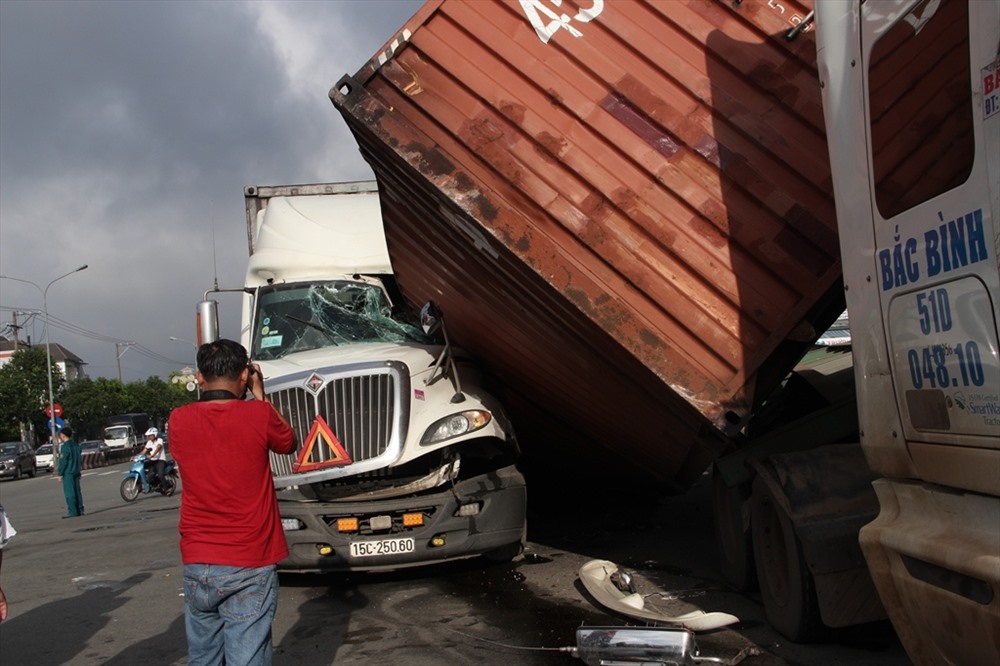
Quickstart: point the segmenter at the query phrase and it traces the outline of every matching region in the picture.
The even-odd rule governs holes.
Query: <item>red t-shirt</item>
[[[259,401],[230,400],[219,402],[198,402],[175,409],[169,419],[169,449],[178,463],[182,480],[179,528],[183,564],[212,564],[243,567],[259,567],[276,563],[288,555],[288,549],[281,524],[271,473],[268,450],[287,455],[295,449],[295,435],[290,426],[269,403]]]

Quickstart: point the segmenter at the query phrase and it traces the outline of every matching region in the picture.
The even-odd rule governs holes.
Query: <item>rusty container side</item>
[[[414,303],[433,298],[445,311],[452,339],[481,358],[497,380],[519,430],[549,434],[549,445],[600,447],[662,479],[686,485],[698,476],[796,360],[800,351],[842,310],[838,247],[812,34],[806,29],[791,41],[784,34],[812,8],[796,2],[782,3],[783,14],[761,0],[570,3],[442,0],[426,4],[355,77],[345,77],[330,93],[379,179],[389,252],[405,296]]]

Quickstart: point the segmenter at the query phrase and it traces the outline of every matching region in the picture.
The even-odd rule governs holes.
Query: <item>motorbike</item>
[[[125,475],[120,487],[120,493],[125,502],[133,502],[139,495],[143,493],[146,486],[150,487],[150,492],[158,492],[165,496],[170,496],[174,494],[179,480],[179,471],[175,461],[171,460],[166,461],[162,478],[156,478],[150,483],[149,479],[153,475],[152,470],[153,462],[144,454],[138,454],[132,458],[133,463],[130,469]]]

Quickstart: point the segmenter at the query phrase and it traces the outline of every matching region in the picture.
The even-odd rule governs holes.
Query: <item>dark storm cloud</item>
[[[0,271],[41,285],[85,262],[91,267],[58,283],[47,296],[51,315],[119,341],[134,341],[166,357],[189,362],[194,349],[168,340],[169,336],[194,339],[194,305],[217,276],[223,286],[239,286],[247,260],[242,193],[244,185],[346,180],[371,177],[350,134],[326,95],[342,74],[355,72],[419,7],[420,2],[24,2],[0,1]],[[119,362],[125,381],[169,373],[176,365],[152,360],[114,342],[52,329],[52,338],[86,360],[90,375],[116,377]],[[41,297],[32,287],[2,279],[0,283],[0,323],[9,323],[11,308],[40,309]],[[224,335],[238,336],[237,299],[223,297]],[[29,332],[39,341],[43,333],[37,319]]]

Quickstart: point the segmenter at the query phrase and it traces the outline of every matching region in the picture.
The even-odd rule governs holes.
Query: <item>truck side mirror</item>
[[[422,308],[420,312],[420,324],[425,334],[430,335],[437,331],[441,324],[442,315],[440,309],[431,301],[427,301]]]
[[[431,301],[427,301],[422,308],[420,314],[420,324],[425,334],[431,335],[441,328],[444,339],[444,347],[440,355],[433,364],[433,371],[429,377],[424,380],[427,385],[431,385],[443,376],[450,376],[457,391],[450,402],[459,403],[464,401],[465,397],[462,391],[460,382],[446,328],[443,322],[443,315],[440,309]],[[440,369],[442,374],[437,374]]]
[[[197,314],[197,335],[198,345],[213,342],[219,339],[219,325],[218,302],[213,300],[205,300],[198,303]]]

